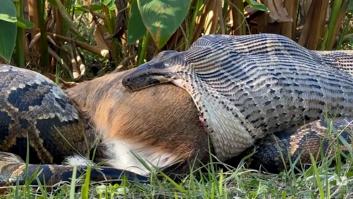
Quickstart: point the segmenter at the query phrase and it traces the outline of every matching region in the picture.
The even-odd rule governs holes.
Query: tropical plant
[[[2,0],[0,8],[0,42],[0,55],[2,62],[11,63],[20,66],[24,66],[38,70],[48,74],[54,74],[57,81],[61,78],[76,80],[86,76],[101,74],[111,70],[122,70],[131,68],[148,60],[158,52],[165,49],[186,50],[200,35],[217,33],[226,34],[248,34],[264,32],[269,32],[286,35],[307,48],[326,50],[337,48],[349,48],[352,41],[352,28],[351,23],[353,7],[353,0],[337,0],[333,1],[319,0],[306,1],[302,0],[285,1],[281,0],[157,0],[41,0]]]

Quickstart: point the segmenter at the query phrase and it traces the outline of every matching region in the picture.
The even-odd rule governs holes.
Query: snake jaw
[[[123,86],[127,88],[132,91],[138,91],[143,89],[160,83],[157,79],[151,78],[147,76],[143,76],[135,77],[131,78],[127,76],[127,77],[122,80],[122,82]]]
[[[136,91],[141,90],[145,88],[160,84],[165,83],[172,81],[172,75],[168,72],[156,72],[152,69],[147,66],[146,68],[142,65],[134,71],[123,78],[122,81],[123,86],[127,88],[132,91]]]
[[[180,72],[182,67],[186,64],[182,53],[175,51],[163,51],[156,57],[150,61],[137,67],[135,70],[125,76],[122,80],[122,85],[132,91],[137,91],[154,85],[171,82],[179,78],[177,76],[179,70]]]

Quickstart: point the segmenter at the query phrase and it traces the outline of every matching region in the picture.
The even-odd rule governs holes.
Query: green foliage
[[[348,6],[348,11],[351,12],[353,11],[353,1],[351,0],[347,0],[349,1]]]
[[[92,169],[91,166],[88,166],[86,172],[84,183],[82,187],[81,194],[82,199],[88,199],[89,197],[89,189],[90,185],[91,169]]]
[[[1,2],[0,13],[0,20],[12,23],[16,23],[17,22],[16,13],[16,9],[12,1],[13,0],[4,0]]]
[[[4,59],[6,62],[10,62],[15,46],[17,30],[16,24],[17,22],[16,13],[16,9],[12,1],[13,0],[2,0],[0,8],[0,25],[1,29],[0,34],[0,58]]]
[[[188,13],[191,2],[191,0],[137,0],[138,7],[141,15],[142,20],[146,28],[151,35],[155,43],[158,48],[162,48],[173,34],[179,27],[187,15]]]
[[[80,33],[76,30],[78,30],[76,26],[72,20],[70,15],[67,11],[65,7],[60,0],[49,0],[50,3],[55,7],[56,7],[59,12],[61,16],[64,20],[65,22],[73,33],[74,33],[78,36],[80,36]],[[44,15],[40,16],[44,18]]]
[[[77,166],[73,166],[73,168],[71,180],[70,187],[70,191],[69,193],[70,199],[75,199],[75,190],[76,182],[77,170]]]
[[[86,66],[92,65],[92,56],[100,60],[99,73],[103,73],[117,67],[121,70],[131,68],[149,59],[163,49],[185,50],[198,38],[204,34],[246,34],[262,32],[270,32],[283,34],[297,41],[303,36],[301,45],[305,46],[311,36],[305,34],[305,27],[310,27],[318,22],[313,20],[312,24],[304,24],[304,19],[310,15],[300,16],[304,8],[290,2],[291,7],[287,7],[288,3],[281,5],[267,1],[251,0],[230,0],[226,1],[196,0],[107,0],[93,1],[92,4],[87,4],[82,1],[41,0],[36,2],[40,7],[33,7],[25,16],[18,5],[16,13],[7,11],[13,9],[13,3],[27,8],[30,2],[22,0],[3,0],[0,7],[0,29],[5,31],[0,32],[0,58],[7,62],[11,61],[18,66],[29,65],[41,71],[60,75],[55,70],[61,67],[64,69],[60,76],[71,77],[80,78],[85,76]],[[319,13],[329,12],[330,18],[327,29],[320,32],[318,41],[324,49],[340,48],[351,48],[351,23],[347,22],[343,25],[342,15],[347,12],[351,12],[353,5],[352,0],[337,0],[330,4],[330,12],[323,10]],[[284,22],[272,23],[270,12],[277,15],[285,11],[295,10],[286,18],[292,18],[294,22]],[[38,23],[31,31],[23,31],[33,27],[32,23],[25,18],[29,15],[33,17],[34,21]],[[32,50],[24,51],[30,43]],[[41,32],[41,36],[38,40],[38,26]],[[17,33],[17,44],[13,42]],[[247,25],[249,18],[253,22]],[[17,30],[13,25],[17,25]],[[45,45],[49,43],[54,45]],[[57,63],[60,67],[55,66]],[[40,59],[42,63],[38,63]]]
[[[288,168],[278,174],[273,174],[246,168],[246,163],[250,156],[244,157],[237,166],[232,166],[210,159],[208,163],[198,168],[190,167],[190,173],[178,181],[175,181],[165,174],[151,167],[138,156],[134,154],[137,159],[151,172],[150,176],[150,182],[142,184],[138,182],[132,182],[123,177],[120,183],[101,182],[97,183],[89,181],[91,169],[89,165],[85,175],[76,177],[76,167],[73,172],[70,185],[64,183],[55,186],[55,191],[50,192],[44,184],[38,184],[39,190],[27,184],[20,186],[8,187],[9,191],[1,197],[6,198],[76,198],[163,198],[233,198],[351,198],[353,191],[353,154],[352,145],[341,135],[341,131],[335,132],[330,123],[327,132],[327,146],[330,146],[330,155],[321,152],[316,156],[311,156],[311,165],[306,165],[304,168],[296,163],[290,162]],[[31,182],[37,176],[28,176],[26,182]],[[27,151],[29,151],[29,142],[27,142]]]
[[[16,22],[17,27],[25,29],[31,29],[33,27],[33,23],[23,18],[17,18],[17,24]]]
[[[131,44],[142,38],[146,31],[146,27],[145,29],[141,16],[141,15],[138,8],[137,1],[138,0],[133,0],[132,2],[129,20],[128,25],[128,43]]]
[[[116,8],[115,4],[115,0],[103,0],[101,1],[103,5],[109,8],[109,10],[115,10]]]
[[[246,0],[246,1],[250,6],[251,7],[255,9],[260,11],[269,12],[268,8],[263,4],[258,2],[259,1],[253,0]]]
[[[336,0],[333,2],[332,9],[330,15],[330,17],[328,23],[328,27],[326,30],[321,43],[320,49],[323,50],[331,50],[333,47],[334,43],[336,39],[335,35],[338,30],[338,28],[336,28],[338,21],[338,19],[343,17],[345,10],[350,11],[348,10],[347,9],[349,5],[348,0]]]

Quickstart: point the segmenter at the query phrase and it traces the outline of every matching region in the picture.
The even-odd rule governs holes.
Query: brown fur
[[[170,84],[161,85],[149,88],[136,92],[131,92],[123,87],[121,83],[122,78],[126,72],[109,74],[93,80],[81,83],[74,87],[67,90],[68,95],[75,101],[79,108],[88,114],[98,131],[103,132],[105,138],[127,140],[130,142],[143,145],[158,150],[176,155],[180,161],[190,160],[196,156],[199,158],[207,157],[208,141],[208,137],[201,125],[198,118],[198,112],[190,96],[182,89]]]

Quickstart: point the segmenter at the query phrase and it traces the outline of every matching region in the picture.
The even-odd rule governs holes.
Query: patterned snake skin
[[[12,153],[0,152],[0,187],[5,186],[20,184],[25,184],[27,180],[29,184],[34,185],[39,185],[39,184],[47,186],[58,185],[62,183],[66,183],[70,182],[73,174],[73,166],[66,165],[50,164],[28,164],[27,167],[24,161],[18,156]],[[143,176],[138,175],[130,172],[109,167],[93,167],[91,168],[90,179],[93,182],[120,182],[124,178],[130,181],[136,181],[141,183],[148,182],[148,178]],[[76,175],[76,179],[85,175],[88,167],[86,166],[77,166]],[[34,175],[36,178],[32,179]],[[34,181],[29,181],[31,179]],[[81,180],[82,183],[82,177]]]
[[[30,162],[55,163],[61,162],[65,156],[72,154],[75,152],[84,156],[89,152],[92,141],[92,135],[86,135],[84,123],[78,112],[60,88],[45,77],[35,72],[6,65],[0,65],[0,116],[1,120],[0,131],[0,150],[10,152],[17,154],[24,159],[26,158],[26,149],[27,137],[30,144]],[[71,136],[74,131],[76,136]],[[73,146],[82,146],[76,148]]]
[[[336,118],[335,127],[341,128],[350,124],[350,118],[353,118],[353,79],[351,74],[353,67],[353,53],[346,51],[321,52],[305,49],[291,40],[283,36],[271,34],[258,34],[245,36],[211,35],[204,36],[193,43],[189,50],[183,52],[169,51],[162,52],[155,58],[139,67],[123,79],[123,85],[133,90],[137,90],[160,83],[171,82],[187,91],[193,99],[209,133],[216,156],[223,161],[238,155],[251,146],[259,139],[269,134],[280,132],[294,132],[307,131],[316,133],[325,129],[325,125],[321,125],[325,116]]]
[[[65,157],[72,155],[80,155],[87,158],[93,144],[95,137],[93,131],[87,130],[87,124],[80,114],[63,91],[50,80],[42,75],[32,71],[15,67],[8,65],[0,65],[0,178],[0,186],[8,184],[13,184],[17,181],[22,184],[27,176],[31,176],[39,171],[38,179],[42,184],[51,185],[61,181],[69,181],[72,175],[73,166],[51,164],[53,163],[61,163]],[[91,179],[95,181],[110,180],[118,181],[123,173],[130,180],[138,179],[145,182],[146,178],[124,171],[112,168],[104,167],[98,169],[92,169]],[[24,160],[28,151],[29,153],[29,163],[27,171]],[[78,175],[84,173],[86,167],[82,166],[78,168]],[[29,143],[29,150],[27,150],[27,140]]]
[[[166,51],[125,78],[123,83],[134,91],[151,85],[170,81],[184,88],[190,93],[196,104],[211,136],[213,146],[218,157],[223,160],[237,155],[254,144],[255,140],[271,133],[276,133],[275,141],[285,150],[292,150],[287,145],[305,146],[309,148],[320,144],[317,135],[324,132],[328,126],[322,118],[326,112],[338,117],[333,124],[334,129],[342,130],[340,135],[349,141],[351,132],[350,118],[352,118],[353,83],[351,83],[351,56],[345,52],[320,52],[310,51],[281,36],[263,34],[259,35],[235,37],[231,36],[206,36],[199,39],[189,50],[184,52]],[[47,184],[53,184],[61,180],[69,180],[72,174],[72,167],[48,163],[60,163],[65,156],[76,154],[86,155],[89,151],[94,136],[85,130],[85,121],[66,96],[55,84],[43,76],[35,72],[6,65],[0,65],[0,151],[0,181],[0,185],[12,184],[18,181],[23,182],[25,178],[40,170],[39,180]],[[269,135],[257,145],[263,150],[255,154],[263,163],[274,163],[273,159],[279,157],[272,154],[277,153],[273,138]],[[92,179],[120,179],[121,170],[107,167],[92,171]],[[29,155],[30,163],[45,163],[41,165],[29,164],[27,173],[24,162],[20,159],[25,159],[27,150],[27,139],[29,143]],[[125,172],[128,178],[148,181],[143,177]],[[81,167],[78,173],[83,173],[86,167]],[[294,155],[298,152],[294,150]]]

